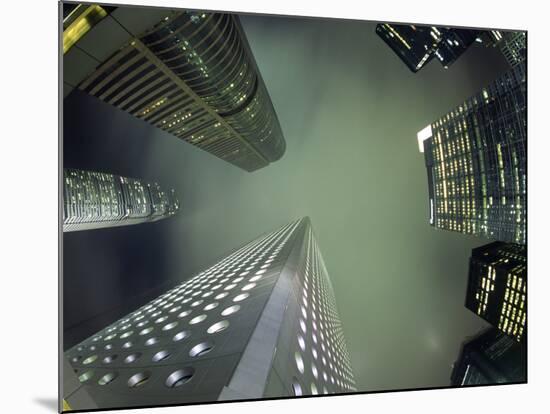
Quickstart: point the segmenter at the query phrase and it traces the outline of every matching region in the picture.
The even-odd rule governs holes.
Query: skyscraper
[[[507,60],[510,66],[514,67],[527,60],[527,41],[526,32],[517,31],[519,32],[502,32],[502,38],[498,44],[503,54]]]
[[[63,178],[63,231],[67,232],[112,227],[151,222],[172,216],[178,211],[179,203],[173,190],[166,192],[156,183],[146,183],[140,180],[99,172],[85,171],[73,169],[64,169]]]
[[[480,32],[475,30],[451,28],[431,26],[407,25],[400,25],[385,23],[376,25],[376,32],[381,39],[388,45],[407,66],[412,72],[416,72],[420,69],[433,58],[436,57],[445,68],[448,68],[476,39]]]
[[[418,133],[420,151],[424,153],[428,177],[429,207],[429,221],[432,226],[496,240],[522,244],[526,244],[526,142],[527,138],[526,99],[526,77],[525,64],[520,64],[500,77],[478,93]]]
[[[349,392],[355,389],[354,379],[330,280],[308,218],[303,218],[262,236],[238,249],[215,264],[70,349],[64,355],[73,368],[65,375],[76,375],[81,381],[80,387],[64,397],[73,409],[86,409],[79,402],[90,397],[99,408],[130,406],[171,404]]]
[[[525,246],[510,243],[494,242],[472,250],[472,254],[470,259],[468,283],[465,304],[467,308],[481,317],[504,333],[510,336],[519,342],[525,339],[527,303],[527,273],[526,266],[527,262]]]
[[[64,58],[67,74],[64,78],[68,87],[75,87],[247,171],[254,171],[279,159],[285,152],[286,144],[273,106],[237,16],[229,14],[161,9],[156,11],[145,9],[152,14],[144,17],[141,9],[120,7],[104,17],[70,48]],[[71,54],[82,53],[93,57],[88,65],[78,64]],[[105,50],[98,50],[93,38],[113,38],[112,43],[103,40],[101,47]],[[78,62],[86,61],[83,56]]]
[[[492,30],[483,32],[477,40],[483,43],[488,47],[498,47],[501,51],[511,67],[513,67],[527,60],[527,32],[523,31],[512,31]]]
[[[516,342],[506,335],[493,328],[489,328],[473,338],[464,342],[458,358],[453,367],[451,378],[451,386],[484,385],[521,382],[526,382],[526,350],[525,346]]]

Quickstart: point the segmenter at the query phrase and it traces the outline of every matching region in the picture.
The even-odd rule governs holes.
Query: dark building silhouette
[[[92,7],[100,7],[93,24],[83,24],[80,31],[73,30],[71,25],[64,30],[64,81],[67,95],[75,87],[247,171],[254,171],[276,161],[284,154],[286,145],[275,111],[237,16],[229,14],[163,9],[145,9],[148,15],[138,8],[117,8],[108,13],[99,6]],[[69,48],[65,48],[65,39],[74,44]],[[74,32],[83,34],[75,40]],[[83,20],[77,20],[71,24],[76,25]]]
[[[526,244],[526,142],[527,138],[526,99],[526,75],[525,64],[520,64],[484,88],[478,93],[418,133],[419,147],[424,154],[428,177],[429,205],[429,223],[436,228],[455,231],[496,240],[522,244]]]
[[[526,347],[516,342],[508,336],[492,327],[477,336],[463,343],[459,356],[453,367],[451,378],[451,386],[487,385],[509,383],[526,382]]]
[[[469,266],[469,272],[465,306],[507,335],[519,342],[526,338],[527,296],[527,265],[526,247],[522,245],[498,242],[494,242],[472,250]]]
[[[412,72],[416,72],[426,65],[434,56],[446,69],[460,56],[464,53],[467,49],[476,39],[481,31],[474,30],[446,28],[448,27],[413,25],[401,25],[385,23],[376,25],[376,32],[385,42],[407,66]]]
[[[74,169],[64,169],[63,176],[63,231],[68,232],[129,225],[156,221],[175,215],[179,208],[179,202],[175,196],[174,190],[165,191],[156,183],[147,183],[141,180],[99,172],[86,171]]]
[[[514,67],[521,64],[527,60],[527,33],[520,31],[511,32],[505,31],[499,31],[500,38],[496,42],[496,46],[498,46],[511,67]]]
[[[277,230],[263,235],[233,252],[212,266],[194,276],[65,352],[67,383],[73,384],[64,398],[72,409],[107,408],[309,395],[350,392],[356,389],[349,357],[330,279],[308,217],[288,224]]]

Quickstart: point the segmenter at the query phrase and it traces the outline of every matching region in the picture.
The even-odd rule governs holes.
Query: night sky
[[[418,149],[416,133],[508,69],[499,51],[475,44],[446,71],[435,59],[415,75],[374,32],[375,24],[367,22],[274,17],[243,16],[241,20],[278,116],[288,147],[282,159],[251,174],[223,161],[94,98],[75,91],[64,102],[64,166],[102,171],[153,181],[175,189],[182,205],[176,217],[149,224],[64,234],[64,319],[65,349],[79,341],[229,253],[257,236],[306,215],[310,217],[333,285],[359,391],[448,386],[452,366],[464,337],[475,334],[487,324],[464,307],[468,260],[471,249],[489,241],[452,232],[435,230],[428,224],[427,179],[422,155]]]

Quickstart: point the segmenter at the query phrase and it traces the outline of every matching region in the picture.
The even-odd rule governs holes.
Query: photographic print
[[[60,210],[62,215],[60,357],[60,408],[63,412],[152,407],[442,388],[526,383],[527,379],[527,32],[502,28],[451,27],[432,22],[384,22],[62,1],[60,5]]]

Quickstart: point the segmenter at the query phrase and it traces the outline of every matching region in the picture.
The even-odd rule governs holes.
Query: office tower
[[[504,333],[518,341],[522,341],[526,336],[527,288],[526,247],[522,245],[498,242],[494,242],[472,250],[469,266],[469,274],[465,305],[470,310],[481,317]]]
[[[477,41],[483,43],[488,47],[498,47],[501,51],[511,67],[514,67],[526,61],[527,57],[527,32],[523,31],[510,31],[492,30],[482,32]]]
[[[525,65],[521,64],[499,78],[475,95],[418,133],[419,148],[424,155],[428,178],[429,206],[429,223],[436,228],[455,231],[501,241],[526,244],[526,144],[527,137],[526,100],[526,76]]]
[[[502,38],[499,42],[498,45],[509,64],[513,67],[519,65],[527,59],[527,43],[526,32],[502,32]]]
[[[506,335],[493,328],[489,328],[473,338],[464,342],[457,360],[454,364],[451,376],[451,386],[485,385],[520,382],[526,382],[526,348],[523,344],[519,344]]]
[[[476,30],[448,28],[444,27],[409,25],[400,25],[384,23],[376,25],[376,32],[407,66],[412,72],[416,72],[420,69],[433,58],[436,57],[445,68],[448,68],[476,39],[480,32]]]
[[[63,231],[66,232],[95,229],[151,222],[172,216],[178,211],[179,203],[173,190],[166,192],[156,183],[147,183],[137,179],[124,177],[100,172],[85,171],[65,168],[63,174]]]
[[[64,57],[66,73],[64,79],[67,92],[75,87],[247,171],[254,171],[276,161],[283,155],[286,145],[275,111],[237,16],[229,14],[161,9],[144,9],[119,7],[107,14],[70,48]]]
[[[90,397],[98,407],[112,407],[192,403],[201,402],[349,392],[356,389],[330,280],[308,218],[304,218],[258,238],[235,251],[213,265],[67,351],[65,355],[82,385],[70,395],[63,396],[74,410],[87,407],[79,405],[81,395]]]

